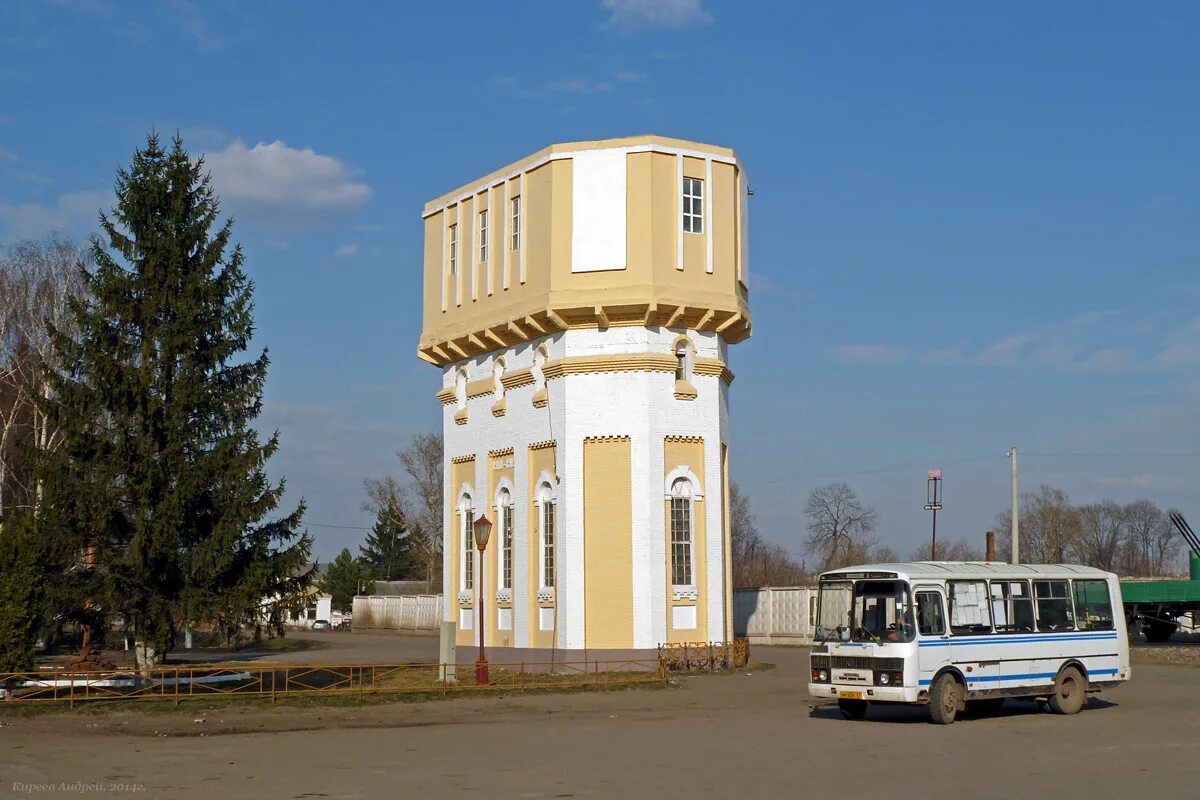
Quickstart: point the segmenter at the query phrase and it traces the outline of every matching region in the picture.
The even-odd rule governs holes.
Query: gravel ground
[[[923,707],[872,707],[865,722],[842,720],[835,707],[813,703],[806,690],[807,649],[754,648],[754,660],[777,664],[775,669],[685,678],[681,689],[466,699],[353,708],[184,708],[168,713],[68,714],[0,718],[0,797],[131,795],[182,800],[289,798],[474,797],[662,798],[834,796],[847,799],[910,795],[930,800],[1045,798],[1077,800],[1130,796],[1189,798],[1200,783],[1200,670],[1148,664],[1136,669],[1132,682],[1094,697],[1077,717],[1058,717],[1031,703],[1009,703],[999,713],[968,716],[949,727],[930,725]]]

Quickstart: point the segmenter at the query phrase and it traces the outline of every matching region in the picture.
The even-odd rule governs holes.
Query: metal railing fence
[[[458,664],[453,671],[438,663],[330,665],[186,665],[162,667],[145,672],[122,670],[95,672],[40,671],[0,673],[1,702],[60,702],[70,704],[93,701],[162,701],[178,703],[195,699],[245,698],[274,699],[301,696],[430,693],[514,691],[584,687],[603,688],[665,682],[666,674],[660,659],[612,661],[593,660],[554,663],[548,672],[542,663],[491,663],[488,684],[475,684],[473,664]],[[446,677],[455,671],[460,678],[456,681]]]

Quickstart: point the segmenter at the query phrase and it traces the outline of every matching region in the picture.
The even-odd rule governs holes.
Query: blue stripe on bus
[[[1117,633],[1115,631],[1099,634],[1045,634],[1023,635],[996,635],[979,638],[954,637],[948,640],[919,641],[919,647],[947,647],[953,645],[1019,644],[1030,644],[1042,642],[1058,642],[1069,641],[1074,642],[1112,640],[1118,638]]]
[[[1012,675],[988,676],[975,676],[968,679],[968,684],[983,682],[996,682],[1022,680],[1045,679],[1053,680],[1056,676],[1056,672],[1049,673],[1032,673]],[[1118,673],[1118,669],[1096,669],[1088,670],[1089,676],[1114,675]],[[927,686],[931,684],[931,680],[919,678],[918,685]]]

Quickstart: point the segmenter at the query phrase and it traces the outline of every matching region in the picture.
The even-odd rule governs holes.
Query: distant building
[[[649,652],[662,642],[729,640],[733,636],[727,511],[728,347],[749,337],[746,176],[732,149],[654,136],[552,145],[430,201],[424,209],[424,323],[418,349],[421,358],[442,369],[446,490],[443,618],[456,623],[460,648],[476,643],[477,590],[484,584],[484,636],[495,660],[528,658],[555,649],[561,659],[577,654]],[[495,523],[482,566],[473,545],[471,521],[483,513]]]
[[[429,594],[431,590],[430,582],[417,580],[395,580],[391,581],[375,580],[373,584],[373,595],[380,596],[408,596]]]

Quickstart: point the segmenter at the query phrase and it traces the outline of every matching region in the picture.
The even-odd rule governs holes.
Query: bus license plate
[[[859,691],[839,691],[839,697],[845,699],[850,699],[859,700],[863,699],[863,693]]]

